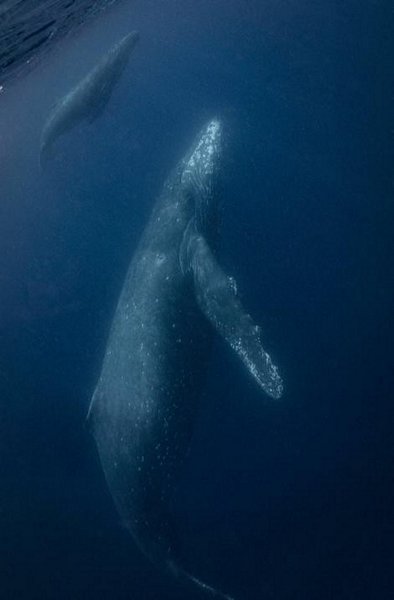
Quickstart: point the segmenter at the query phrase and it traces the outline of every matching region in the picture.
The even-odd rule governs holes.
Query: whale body
[[[215,118],[205,126],[190,150],[167,179],[129,268],[115,313],[99,379],[88,411],[88,421],[95,439],[106,480],[121,518],[143,552],[154,562],[215,597],[230,598],[187,572],[182,562],[182,554],[175,526],[170,513],[170,504],[181,466],[189,447],[205,373],[208,367],[210,346],[216,331],[228,342],[261,388],[273,398],[281,397],[283,386],[278,371],[261,345],[259,329],[244,310],[238,297],[234,281],[223,272],[214,256],[217,237],[217,184],[222,154],[222,124]]]
[[[40,156],[40,162],[42,166],[53,154],[53,146],[59,137],[70,130],[81,121],[86,120],[91,123],[102,114],[109,100],[114,88],[122,73],[139,38],[139,34],[134,31],[125,36],[106,53],[99,62],[77,85],[56,104],[50,113],[44,125],[41,137]]]

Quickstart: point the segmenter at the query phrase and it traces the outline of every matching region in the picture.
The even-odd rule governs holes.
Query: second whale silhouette
[[[102,114],[109,100],[114,88],[122,73],[139,38],[138,32],[134,31],[125,36],[106,53],[99,62],[81,81],[54,106],[44,125],[41,138],[40,157],[41,167],[53,155],[54,145],[59,137],[70,130],[80,122],[86,120],[91,123]]]

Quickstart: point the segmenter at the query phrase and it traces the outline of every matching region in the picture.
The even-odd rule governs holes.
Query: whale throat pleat
[[[188,251],[190,259],[189,266],[193,274],[197,300],[202,311],[220,334],[229,344],[245,365],[250,373],[264,391],[273,398],[277,399],[283,394],[283,384],[277,368],[273,363],[270,356],[263,348],[260,338],[260,329],[245,311],[237,295],[236,282],[225,274],[215,259],[204,237],[196,233],[190,236],[188,243]]]

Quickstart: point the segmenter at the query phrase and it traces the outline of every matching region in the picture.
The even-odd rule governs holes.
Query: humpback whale
[[[237,293],[235,282],[224,273],[215,258],[218,223],[218,179],[222,155],[222,123],[214,118],[202,129],[190,150],[168,177],[130,264],[115,312],[98,382],[92,397],[87,419],[95,440],[105,477],[120,517],[139,547],[152,561],[178,576],[180,580],[217,598],[231,598],[188,572],[183,562],[180,544],[170,510],[170,505],[180,467],[188,451],[213,335],[217,331],[237,354],[259,386],[272,398],[280,398],[283,387],[278,371],[260,342],[260,330],[243,308]]]
[[[106,53],[99,62],[82,80],[53,107],[44,125],[41,137],[40,158],[41,166],[53,153],[53,146],[58,137],[69,131],[79,122],[85,120],[91,123],[102,114],[109,100],[113,90],[122,73],[139,38],[139,34],[134,31],[125,36]]]

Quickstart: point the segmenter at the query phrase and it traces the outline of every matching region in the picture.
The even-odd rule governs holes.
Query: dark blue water
[[[262,326],[264,343],[280,368],[285,382],[285,396],[278,404],[264,398],[221,341],[217,340],[191,452],[176,496],[176,517],[192,571],[240,599],[393,599],[394,528],[393,285],[392,8],[378,2],[263,2],[170,0],[166,2],[125,3],[85,27],[75,38],[61,42],[28,76],[6,84],[1,94],[0,135],[0,597],[6,599],[122,599],[167,600],[187,597],[174,581],[157,572],[140,554],[115,512],[84,418],[99,371],[111,318],[129,261],[161,185],[202,124],[216,114],[224,121],[227,139],[224,173],[220,263],[236,278],[243,302]],[[50,106],[93,65],[102,52],[130,29],[139,29],[141,41],[102,118],[63,137],[51,166],[42,173],[38,161],[39,135]]]

